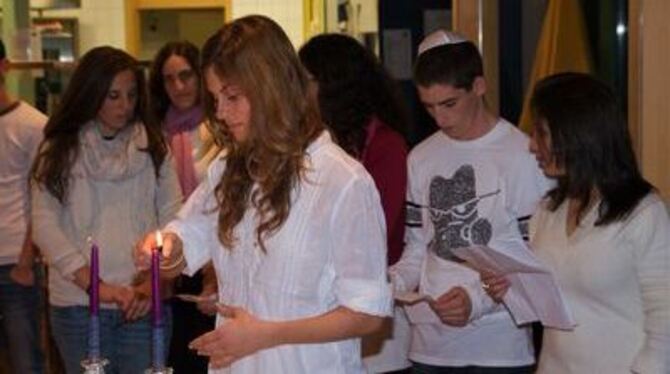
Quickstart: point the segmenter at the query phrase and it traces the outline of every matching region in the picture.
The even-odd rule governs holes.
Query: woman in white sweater
[[[627,128],[614,94],[608,87],[585,74],[565,73],[546,78],[537,85],[531,102],[537,119],[531,148],[545,174],[557,181],[557,186],[550,191],[530,223],[531,244],[538,256],[550,268],[557,280],[578,325],[571,331],[545,329],[538,373],[593,373],[622,374],[627,373],[666,374],[670,372],[670,222],[663,202],[638,170]],[[483,278],[490,295],[498,299],[504,294],[506,282],[500,279]]]
[[[86,238],[91,237],[100,248],[101,354],[110,360],[110,372],[137,373],[150,367],[150,345],[151,329],[148,316],[150,287],[148,277],[137,272],[132,264],[131,248],[144,232],[157,228],[173,218],[181,203],[181,195],[173,166],[168,157],[168,148],[158,125],[147,115],[145,78],[136,60],[123,51],[110,47],[100,47],[90,50],[80,61],[60,104],[46,125],[42,142],[33,169],[33,240],[45,253],[49,266],[49,287],[50,315],[55,341],[62,356],[68,373],[81,373],[80,361],[85,358],[87,345],[89,268],[90,246]],[[169,321],[169,309],[164,308]]]

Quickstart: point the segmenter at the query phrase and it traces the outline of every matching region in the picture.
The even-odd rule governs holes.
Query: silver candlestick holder
[[[157,368],[152,368],[154,367],[147,369],[146,369],[144,373],[147,374],[173,374],[173,369],[169,367]]]
[[[81,365],[84,369],[84,374],[104,374],[105,372],[104,367],[110,362],[104,358],[87,358],[81,361]]]

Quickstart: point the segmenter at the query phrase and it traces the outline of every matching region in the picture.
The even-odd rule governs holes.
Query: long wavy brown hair
[[[116,75],[127,70],[132,71],[135,76],[137,84],[137,102],[132,122],[139,121],[145,126],[148,140],[147,148],[143,150],[151,157],[157,179],[162,164],[166,157],[168,150],[159,125],[149,111],[145,76],[137,60],[122,50],[108,46],[100,46],[92,49],[84,55],[75,70],[61,102],[49,119],[44,130],[44,138],[40,146],[31,171],[31,181],[44,188],[62,203],[66,202],[72,168],[79,155],[79,134],[84,125],[96,118]]]
[[[316,101],[308,95],[308,79],[286,34],[275,22],[264,16],[253,15],[238,19],[224,26],[207,40],[202,52],[202,71],[210,69],[223,80],[236,83],[247,97],[251,106],[251,122],[249,138],[242,142],[236,142],[227,129],[227,125],[217,120],[212,96],[208,94],[204,98],[213,133],[224,148],[228,150],[225,170],[215,190],[219,210],[218,235],[221,242],[226,248],[232,248],[236,240],[233,231],[250,207],[254,209],[259,221],[256,231],[256,239],[265,252],[264,239],[278,230],[286,220],[291,208],[291,192],[304,176],[306,148],[323,130]]]

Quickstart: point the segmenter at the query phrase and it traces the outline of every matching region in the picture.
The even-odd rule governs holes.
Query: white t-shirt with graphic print
[[[406,246],[401,260],[389,270],[396,291],[413,291],[418,285],[419,291],[437,298],[455,286],[462,286],[468,291],[473,307],[470,322],[463,328],[451,327],[441,323],[424,323],[412,325],[412,342],[409,356],[412,361],[439,366],[478,366],[509,367],[529,365],[534,362],[532,342],[530,329],[517,327],[503,306],[495,303],[482,290],[478,273],[466,267],[451,254],[451,248],[475,245],[484,245],[500,249],[515,245],[525,245],[524,239],[527,234],[527,222],[549,185],[528,148],[529,138],[506,120],[500,119],[493,129],[478,139],[458,142],[439,131],[421,143],[410,153],[408,161],[408,188]]]

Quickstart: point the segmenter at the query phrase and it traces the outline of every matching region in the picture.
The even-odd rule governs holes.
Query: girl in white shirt
[[[391,314],[391,293],[386,277],[386,249],[384,220],[379,197],[372,179],[360,164],[335,145],[321,123],[315,100],[308,97],[308,79],[287,36],[275,22],[263,16],[248,16],[229,23],[211,37],[203,48],[203,71],[207,88],[206,107],[211,113],[212,132],[228,152],[213,162],[206,178],[190,198],[177,219],[165,227],[163,274],[176,269],[192,273],[212,259],[217,273],[220,310],[217,328],[192,342],[191,347],[209,358],[212,373],[363,373],[359,337],[380,328],[384,316]],[[145,268],[155,237],[148,235],[135,254],[138,265]]]
[[[538,373],[643,373],[662,374],[670,372],[670,221],[663,202],[638,170],[627,128],[614,94],[608,87],[585,74],[565,73],[546,78],[536,86],[531,103],[537,118],[531,148],[545,174],[557,181],[557,186],[550,191],[531,221],[530,228],[531,245],[539,256],[552,269],[578,325],[571,332],[545,328]],[[492,276],[482,278],[490,295],[499,301],[508,285],[505,279]]]

